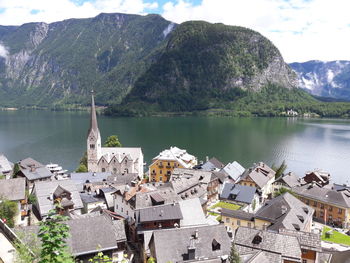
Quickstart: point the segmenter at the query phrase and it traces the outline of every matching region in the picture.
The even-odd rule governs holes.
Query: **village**
[[[90,124],[86,140],[87,152],[87,172],[69,172],[55,164],[44,164],[30,157],[13,163],[0,153],[0,202],[10,201],[16,203],[18,212],[11,220],[0,218],[0,257],[4,263],[14,262],[15,244],[19,242],[26,244],[25,236],[31,233],[38,234],[38,223],[50,219],[50,211],[58,208],[54,204],[61,203],[58,213],[68,217],[69,235],[67,243],[77,262],[88,262],[98,251],[109,256],[115,262],[155,262],[159,263],[178,262],[229,262],[232,245],[236,248],[242,262],[300,262],[304,263],[321,262],[344,262],[350,255],[350,186],[333,182],[330,173],[320,170],[315,170],[299,175],[274,170],[267,164],[258,160],[249,167],[244,167],[236,160],[226,164],[213,157],[200,161],[192,154],[175,146],[163,150],[145,167],[142,148],[124,147],[102,147],[94,101],[92,97]]]

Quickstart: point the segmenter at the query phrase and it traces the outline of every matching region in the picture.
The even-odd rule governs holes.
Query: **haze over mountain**
[[[302,63],[293,63],[289,64],[296,72],[298,75],[298,86],[306,90],[310,93],[317,96],[334,98],[344,100],[350,100],[350,61],[332,61],[326,62],[314,60]]]
[[[291,100],[288,96],[304,98],[305,96],[296,91],[297,83],[296,75],[284,61],[278,49],[266,38],[257,32],[246,28],[209,23],[200,21],[188,22],[178,25],[164,19],[158,15],[149,15],[145,16],[121,14],[101,14],[93,18],[83,19],[71,19],[50,24],[42,23],[31,23],[20,26],[0,26],[0,102],[2,106],[10,105],[29,106],[33,105],[46,106],[88,103],[90,90],[95,89],[97,103],[105,105],[117,104],[123,102],[123,105],[151,105],[155,111],[188,111],[216,107],[226,103],[232,103],[252,93],[272,92],[271,86],[279,88],[278,95],[287,101]]]

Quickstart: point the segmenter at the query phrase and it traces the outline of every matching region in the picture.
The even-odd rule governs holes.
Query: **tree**
[[[18,210],[18,206],[16,202],[7,200],[5,199],[0,199],[0,218],[5,221],[8,226],[12,228],[13,227],[14,227],[15,218],[19,211]]]
[[[104,144],[104,147],[122,147],[122,145],[119,140],[117,136],[116,135],[112,135],[108,137]]]
[[[79,165],[77,169],[76,168],[76,172],[88,172],[87,163],[87,153],[85,150],[85,152],[81,158],[79,162]]]
[[[147,263],[156,263],[156,259],[152,257],[150,257],[149,259],[148,257]]]
[[[107,255],[104,255],[103,252],[98,252],[93,258],[89,259],[89,262],[94,263],[112,263],[112,259]]]
[[[280,195],[282,195],[287,192],[293,195],[294,195],[294,191],[293,193],[291,190],[284,187],[282,187],[276,192],[274,192],[274,197],[276,197]]]
[[[236,250],[234,242],[232,242],[231,247],[230,255],[228,259],[229,259],[229,263],[241,263],[241,261],[238,251]]]
[[[272,165],[272,169],[276,172],[275,177],[275,179],[279,178],[285,171],[287,167],[285,160],[283,160],[283,161],[279,167],[277,167],[274,165]]]
[[[18,163],[15,163],[13,170],[13,178],[16,178],[19,171],[20,171],[20,167]]]
[[[39,259],[41,251],[41,247],[38,238],[34,233],[28,234],[29,233],[25,234],[20,232],[16,234],[18,236],[20,240],[26,240],[25,244],[21,242],[17,241],[15,244],[16,250],[14,263],[30,263],[37,262]]]
[[[76,172],[80,173],[87,172],[88,172],[88,171],[87,167],[83,164],[80,164],[78,168],[77,167]]]
[[[56,205],[56,209],[50,210],[48,216],[46,220],[40,222],[39,233],[38,235],[42,243],[42,249],[40,255],[40,259],[39,263],[72,263],[74,262],[73,258],[68,251],[66,240],[69,236],[69,226],[62,221],[66,221],[68,217],[57,214],[57,210],[61,209],[61,206],[58,202]]]

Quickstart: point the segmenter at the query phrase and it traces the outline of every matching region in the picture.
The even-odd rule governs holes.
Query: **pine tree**
[[[230,254],[229,259],[229,263],[241,263],[241,261],[238,251],[236,250],[234,242],[232,242]]]

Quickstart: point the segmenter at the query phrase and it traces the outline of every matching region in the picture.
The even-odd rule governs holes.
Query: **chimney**
[[[35,169],[35,165],[31,165],[30,168],[30,172],[35,172],[36,168]]]
[[[194,239],[191,239],[190,242],[190,246],[188,246],[188,260],[194,260],[195,258],[195,249],[196,251]]]
[[[287,207],[283,205],[281,207],[281,213],[284,214],[287,212]]]
[[[194,237],[194,239],[198,239],[198,230],[195,230]]]
[[[209,160],[209,157],[207,155],[206,157],[206,162],[210,161]]]

